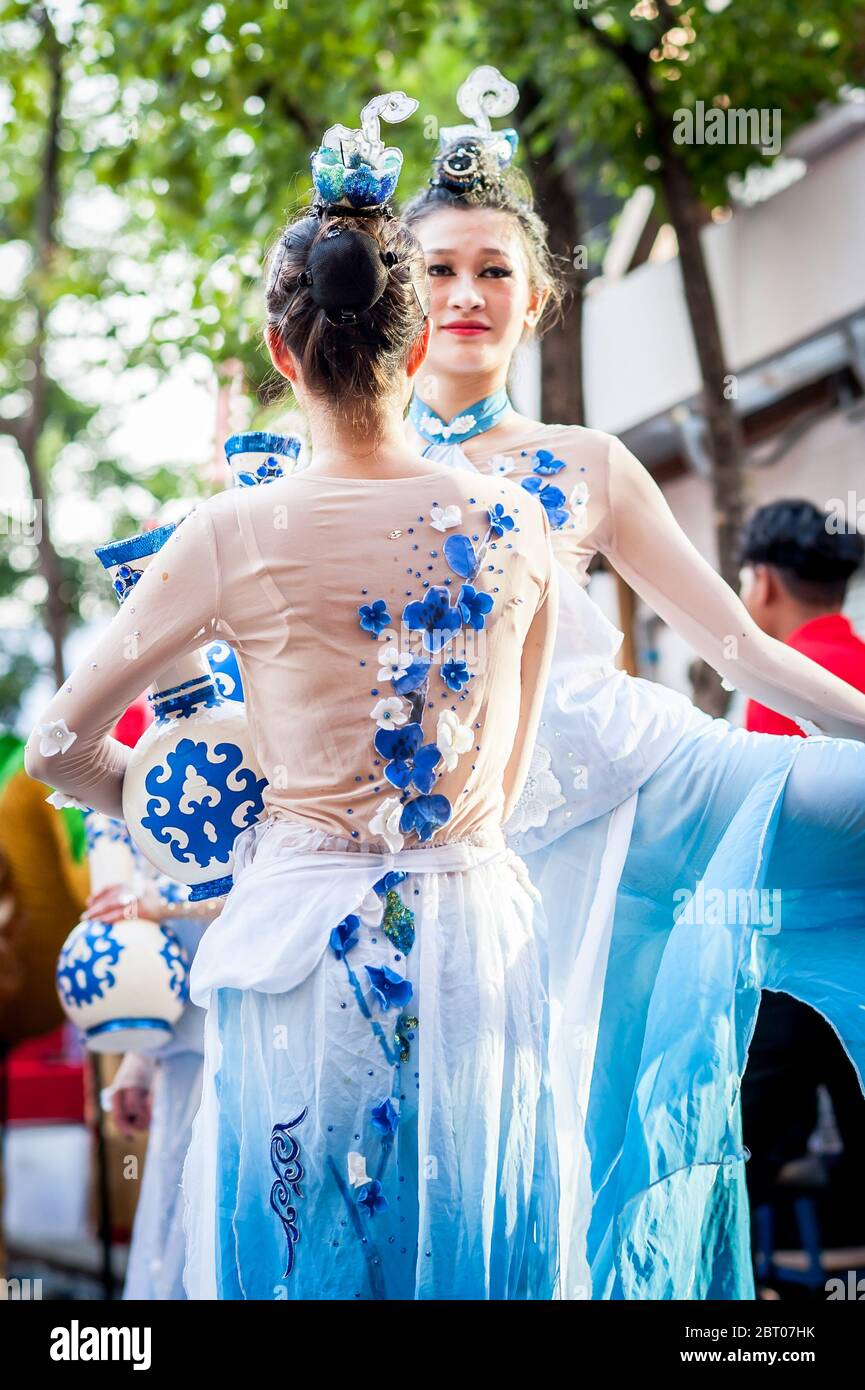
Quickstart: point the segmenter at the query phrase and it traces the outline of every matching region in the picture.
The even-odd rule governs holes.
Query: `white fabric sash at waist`
[[[220,988],[252,989],[267,993],[285,992],[300,984],[317,965],[328,946],[331,930],[357,909],[383,875],[395,870],[413,874],[437,874],[463,872],[498,861],[516,871],[524,889],[534,894],[523,864],[500,837],[485,845],[456,842],[433,847],[379,853],[286,847],[281,840],[283,825],[278,821],[243,832],[236,843],[235,882],[220,916],[206,930],[190,972],[190,995],[195,1004],[207,1008],[212,990]]]

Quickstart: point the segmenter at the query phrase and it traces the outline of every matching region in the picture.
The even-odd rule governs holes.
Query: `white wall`
[[[790,346],[865,306],[863,255],[865,244],[865,133],[813,163],[804,178],[763,203],[737,211],[728,221],[710,226],[702,234],[730,369],[737,372]],[[618,434],[695,395],[700,384],[677,260],[643,265],[620,280],[599,284],[587,298],[585,317],[587,423]]]
[[[746,504],[749,511],[760,504],[786,497],[802,497],[825,509],[834,497],[846,499],[849,490],[865,500],[865,423],[861,408],[852,415],[836,412],[819,423],[792,447],[782,460],[771,467],[749,468],[746,481]],[[709,484],[693,474],[664,486],[664,493],[678,521],[698,549],[714,565],[717,559]],[[654,675],[664,683],[690,693],[686,670],[694,655],[690,647],[668,629],[663,629],[659,645],[661,661]],[[847,606],[852,619],[865,635],[865,577],[852,587]]]

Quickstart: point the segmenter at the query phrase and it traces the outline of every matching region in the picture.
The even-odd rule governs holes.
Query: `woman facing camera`
[[[551,1070],[559,1142],[562,1293],[569,1298],[753,1298],[739,1089],[762,988],[788,992],[816,1007],[839,1033],[861,1077],[865,1072],[863,916],[865,900],[865,696],[800,653],[766,635],[681,530],[654,480],[621,441],[599,430],[542,423],[514,410],[506,386],[515,348],[542,325],[559,292],[543,226],[512,163],[517,132],[493,129],[490,117],[505,115],[516,104],[517,90],[492,68],[481,68],[464,83],[456,101],[470,123],[444,130],[429,182],[404,208],[403,219],[422,242],[430,278],[431,347],[416,377],[407,436],[428,457],[487,481],[497,477],[518,485],[550,523],[561,593],[556,647],[528,783],[505,830],[544,896],[551,999]],[[613,665],[620,639],[585,590],[589,560],[598,552],[731,686],[825,737],[772,739],[711,719],[674,691],[628,676]]]
[[[67,730],[53,757],[28,749],[28,770],[108,814],[119,816],[127,751],[105,736],[117,713],[171,660],[219,636],[237,651],[255,752],[268,781],[265,817],[236,840],[234,884],[221,915],[205,934],[192,968],[191,998],[206,1009],[203,1095],[185,1171],[188,1294],[199,1299],[550,1299],[557,1289],[557,1192],[547,1062],[547,1008],[537,921],[538,897],[500,831],[525,781],[556,631],[556,585],[547,518],[521,488],[504,477],[481,478],[427,461],[404,438],[403,413],[429,343],[423,249],[387,204],[402,157],[379,142],[377,122],[367,107],[360,132],[335,127],[313,157],[316,200],[283,230],[268,261],[266,339],[273,360],[307,414],[312,444],[310,467],[261,488],[227,492],[195,507],[136,586],[134,616],[124,607],[43,713],[42,726]],[[417,104],[393,93],[370,106],[398,120]]]

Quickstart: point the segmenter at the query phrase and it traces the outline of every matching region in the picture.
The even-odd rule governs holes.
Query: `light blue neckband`
[[[501,387],[447,422],[434,410],[422,402],[416,394],[412,397],[409,413],[411,423],[420,435],[428,441],[435,444],[460,443],[495,426],[504,415],[512,408],[506,387]]]

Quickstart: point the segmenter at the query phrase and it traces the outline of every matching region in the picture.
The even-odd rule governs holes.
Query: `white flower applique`
[[[473,735],[471,727],[461,723],[454,711],[446,710],[440,713],[437,722],[436,745],[443,757],[447,772],[452,772],[456,767],[460,755],[470,750],[473,744]]]
[[[462,516],[460,507],[454,503],[444,508],[437,506],[432,507],[430,513],[430,523],[433,528],[441,532],[445,531],[461,524]]]
[[[370,717],[374,720],[379,728],[386,729],[394,727],[400,727],[408,721],[405,702],[399,697],[393,696],[378,700],[370,713]]]
[[[515,459],[512,456],[503,454],[495,454],[489,459],[488,466],[490,472],[504,476],[514,471],[516,467]]]
[[[429,414],[425,414],[421,419],[420,426],[421,432],[430,435],[440,435],[447,440],[452,435],[461,435],[473,428],[476,423],[476,417],[471,414],[456,417],[448,424]]]
[[[49,796],[45,798],[46,802],[57,809],[64,809],[68,808],[77,809],[88,813],[92,808],[85,805],[73,797],[68,796],[61,791],[54,790]]]
[[[364,1155],[354,1151],[350,1151],[347,1156],[348,1168],[348,1179],[351,1187],[359,1187],[367,1185],[370,1181],[366,1166],[366,1160]]]
[[[371,929],[379,927],[383,919],[384,911],[384,902],[380,895],[371,889],[365,896],[354,911],[364,926]]]
[[[453,434],[463,434],[474,427],[476,423],[476,417],[470,413],[465,415],[456,417],[447,425],[443,426],[442,433],[446,438]]]
[[[413,659],[410,653],[400,653],[395,646],[388,646],[379,654],[379,667],[377,679],[381,681],[392,679],[396,680],[400,678],[411,664]],[[391,720],[391,724],[395,721]]]
[[[37,728],[37,732],[40,736],[39,752],[44,757],[50,757],[60,753],[65,753],[77,739],[77,734],[69,729],[64,719],[59,719],[47,724],[40,724]]]
[[[368,827],[372,835],[385,841],[391,853],[396,853],[403,848],[404,838],[400,830],[400,824],[403,808],[400,798],[390,797],[381,802],[375,815],[369,823]]]
[[[512,813],[504,828],[509,836],[545,826],[552,811],[566,804],[561,785],[552,770],[550,751],[537,743],[533,752],[527,779]]]

